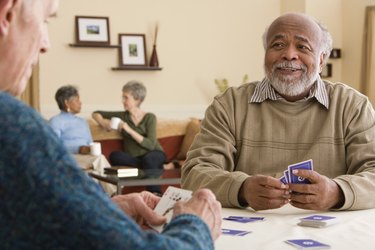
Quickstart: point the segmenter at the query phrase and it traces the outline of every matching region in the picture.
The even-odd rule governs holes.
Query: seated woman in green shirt
[[[156,132],[156,124],[157,120],[154,114],[143,111],[140,107],[146,95],[146,89],[143,84],[137,81],[130,81],[123,86],[122,91],[122,101],[125,111],[114,112],[98,111],[94,111],[92,115],[93,119],[102,127],[111,131],[111,117],[117,117],[122,120],[116,129],[122,133],[123,139],[123,147],[124,151],[115,151],[110,154],[109,159],[110,163],[114,166],[134,166],[143,170],[147,176],[154,177],[159,177],[163,171],[163,165],[166,160],[166,156],[162,148],[157,139]],[[160,186],[149,186],[146,190],[156,193],[161,193]]]

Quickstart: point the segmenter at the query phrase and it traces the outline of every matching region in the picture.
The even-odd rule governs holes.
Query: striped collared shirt
[[[264,78],[261,82],[259,82],[255,88],[254,92],[249,102],[252,103],[260,103],[266,100],[266,99],[275,100],[273,101],[284,98],[276,92],[270,83],[268,79]],[[329,107],[329,100],[327,92],[324,84],[320,77],[318,77],[318,78],[313,86],[310,91],[309,96],[305,98],[308,99],[315,97],[318,102],[328,109]]]

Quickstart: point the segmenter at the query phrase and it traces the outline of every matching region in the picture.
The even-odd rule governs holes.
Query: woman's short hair
[[[55,99],[57,103],[60,110],[65,110],[65,100],[69,100],[72,97],[78,96],[79,94],[77,88],[71,85],[65,85],[67,86],[63,86],[58,89],[55,95]]]
[[[123,92],[128,92],[133,96],[135,100],[139,100],[142,103],[146,96],[146,89],[144,85],[141,82],[133,80],[134,81],[130,81],[125,84],[122,89]]]

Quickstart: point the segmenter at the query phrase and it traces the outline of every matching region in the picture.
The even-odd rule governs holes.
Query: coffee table
[[[120,178],[114,175],[101,174],[95,171],[91,171],[87,173],[92,177],[101,181],[113,184],[117,187],[116,194],[121,194],[123,187],[138,186],[164,185],[178,185],[182,182],[180,177],[176,178],[146,178],[141,176],[133,177],[124,177]],[[164,170],[163,176],[180,176],[180,169],[173,169],[171,170]]]

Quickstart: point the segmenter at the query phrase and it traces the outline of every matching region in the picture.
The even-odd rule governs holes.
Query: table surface
[[[220,250],[251,249],[261,250],[298,249],[284,242],[291,239],[312,239],[330,245],[331,249],[350,250],[360,250],[375,249],[375,209],[352,211],[331,211],[327,212],[297,209],[289,204],[281,208],[255,212],[250,209],[236,209],[222,208],[222,214],[223,218],[230,216],[252,216],[265,217],[265,220],[260,222],[244,223],[223,220],[222,228],[251,231],[251,233],[244,236],[236,236],[222,235],[215,241],[215,249]],[[322,215],[334,216],[339,219],[339,223],[323,228],[315,228],[298,226],[299,218],[317,214]]]
[[[111,175],[101,174],[95,171],[91,171],[87,173],[92,177],[105,182],[110,183],[117,186],[117,192],[116,190],[117,195],[122,193],[122,187],[139,186],[162,185],[179,185],[181,181],[180,177],[176,178],[146,178],[141,176],[131,177],[124,177],[120,178],[114,175]],[[165,170],[165,172],[171,172],[169,173],[175,172],[177,173],[181,170],[177,169],[172,169],[174,170]]]

